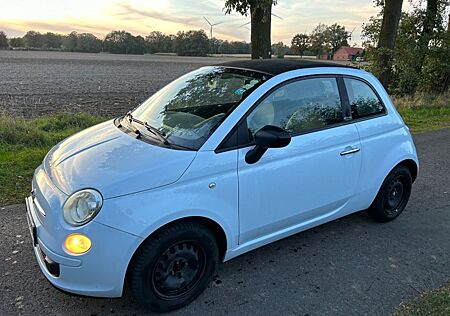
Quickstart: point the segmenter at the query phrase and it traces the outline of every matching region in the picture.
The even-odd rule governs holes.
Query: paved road
[[[356,214],[291,237],[244,255],[220,266],[217,279],[206,292],[188,307],[179,311],[175,315],[231,314],[236,315],[388,315],[401,303],[409,300],[423,290],[439,286],[450,279],[450,129],[438,132],[417,135],[415,139],[421,159],[421,173],[414,187],[412,198],[404,214],[392,223],[380,224],[372,222],[365,213]],[[53,288],[42,276],[33,256],[24,215],[24,204],[0,208],[0,315],[30,314],[63,315],[100,315],[112,313],[123,315],[146,314],[144,310],[134,304],[128,295],[121,299],[98,299],[79,297],[63,293]]]

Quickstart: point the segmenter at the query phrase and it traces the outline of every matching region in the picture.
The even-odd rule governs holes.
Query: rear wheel
[[[404,166],[396,166],[389,174],[384,181],[375,199],[369,209],[369,213],[376,221],[383,222],[387,222],[393,220],[401,214],[407,205],[410,195],[412,187],[412,177],[409,169]]]
[[[188,304],[204,291],[211,281],[218,264],[218,251],[215,238],[208,228],[202,225],[192,222],[180,222],[162,229],[148,238],[135,256],[130,267],[129,276],[131,292],[138,302],[154,311],[163,312],[173,310],[184,306]]]

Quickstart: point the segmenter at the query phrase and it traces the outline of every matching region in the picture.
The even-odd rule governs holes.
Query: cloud
[[[196,19],[192,17],[184,17],[174,13],[175,12],[162,12],[150,9],[143,9],[137,8],[133,6],[128,3],[123,2],[115,5],[118,10],[114,15],[122,20],[134,20],[132,21],[141,20],[147,18],[168,22],[181,24],[186,25],[191,25],[195,24]]]
[[[89,23],[85,23],[77,21],[70,22],[68,21],[58,21],[48,22],[36,21],[4,20],[4,21],[0,21],[2,25],[5,21],[8,26],[9,33],[14,34],[16,36],[22,36],[26,32],[30,30],[36,30],[42,32],[69,33],[73,31],[81,32],[92,33],[97,36],[101,37],[105,34],[111,31],[111,29],[100,24]]]

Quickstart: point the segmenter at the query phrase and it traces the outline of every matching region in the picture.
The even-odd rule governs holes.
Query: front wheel
[[[411,193],[412,185],[412,177],[408,168],[400,165],[394,168],[388,175],[384,181],[374,201],[368,210],[369,214],[377,221],[382,222],[386,222],[391,221],[400,215],[406,207]]]
[[[215,237],[205,226],[192,222],[181,222],[161,229],[145,241],[133,259],[129,272],[130,288],[135,299],[140,303],[153,311],[164,312],[182,307],[188,304],[204,291],[211,281],[218,265],[218,251]]]

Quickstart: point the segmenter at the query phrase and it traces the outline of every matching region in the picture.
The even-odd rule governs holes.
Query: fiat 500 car
[[[376,221],[385,222],[395,219],[406,207],[419,166],[416,151],[410,133],[385,90],[374,76],[364,71],[335,64],[306,61],[232,61],[192,71],[172,82],[129,113],[85,130],[60,142],[47,155],[34,174],[31,196],[26,199],[28,219],[36,258],[43,273],[53,285],[68,292],[97,297],[121,297],[126,282],[136,301],[155,311],[168,311],[187,305],[208,287],[219,263],[280,239],[355,212],[366,210]]]

